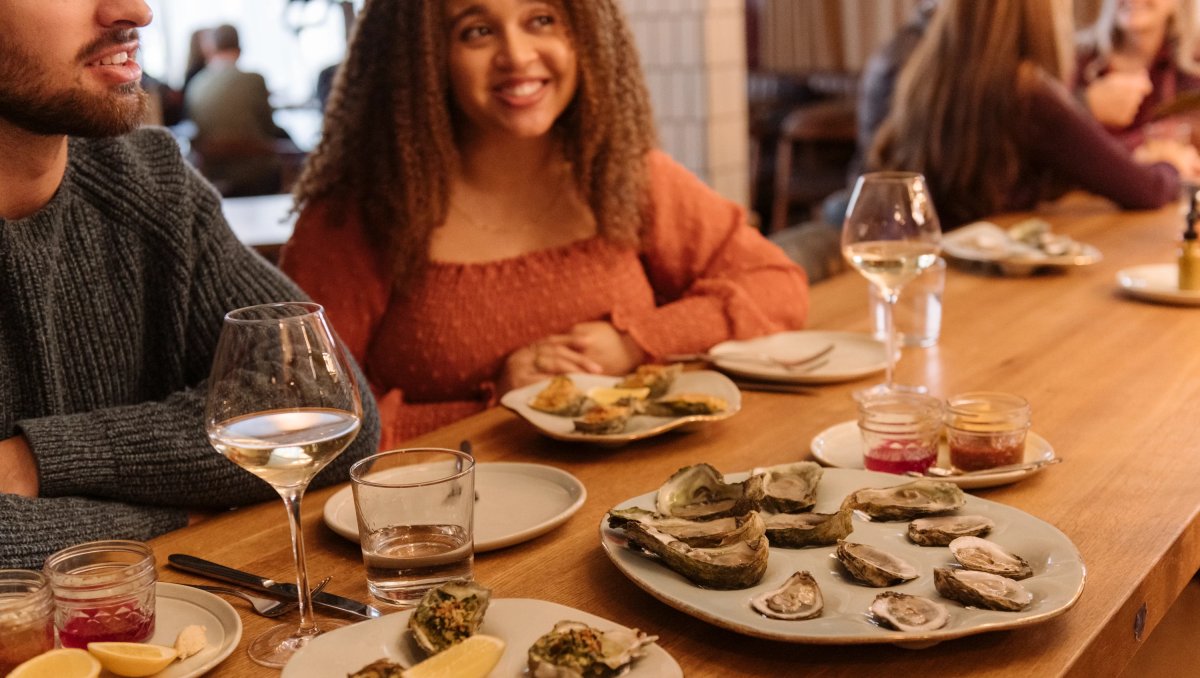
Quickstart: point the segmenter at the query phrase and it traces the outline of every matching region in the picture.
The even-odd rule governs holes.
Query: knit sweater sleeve
[[[702,351],[723,340],[748,338],[803,327],[809,305],[806,274],[780,250],[748,225],[742,208],[725,199],[663,153],[657,151],[649,157],[654,217],[644,237],[643,264],[655,292],[657,306],[649,310],[634,310],[618,306],[613,313],[613,325],[631,335],[651,356]]]

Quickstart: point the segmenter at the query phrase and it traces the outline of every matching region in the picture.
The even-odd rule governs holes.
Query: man
[[[206,65],[195,77],[186,90],[185,108],[187,116],[195,123],[197,130],[194,145],[200,156],[202,172],[226,195],[248,195],[280,192],[282,161],[276,150],[276,141],[290,142],[287,132],[275,124],[265,81],[260,74],[241,71],[236,65],[241,53],[238,31],[232,25],[220,25],[209,34],[211,52]]]
[[[145,539],[188,524],[189,511],[215,511],[276,496],[270,487],[213,451],[203,428],[204,385],[225,311],[250,304],[304,298],[296,287],[235,239],[221,215],[218,195],[182,161],[175,141],[162,129],[135,129],[146,105],[136,58],[139,28],[150,22],[151,12],[142,0],[84,0],[48,3],[43,0],[0,0],[0,427],[0,567],[40,567],[47,554],[67,545],[102,538]],[[376,448],[379,427],[371,394],[363,393],[363,429],[351,447],[316,479],[326,484],[345,477],[349,464]]]

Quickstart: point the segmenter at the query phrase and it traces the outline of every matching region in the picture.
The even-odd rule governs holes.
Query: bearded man
[[[291,282],[238,242],[221,215],[219,197],[182,159],[175,141],[162,129],[136,129],[146,103],[136,59],[139,29],[151,21],[151,11],[143,0],[0,0],[0,427],[0,567],[40,567],[46,555],[71,543],[110,538],[146,539],[187,524],[191,515],[274,498],[272,488],[223,458],[208,444],[203,425],[204,386],[225,312],[245,305],[305,298]],[[350,448],[316,478],[317,485],[345,478],[349,464],[375,450],[379,429],[373,401],[364,385],[362,430]]]

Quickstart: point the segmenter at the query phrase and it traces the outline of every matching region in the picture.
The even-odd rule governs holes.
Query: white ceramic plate
[[[1178,265],[1169,263],[1146,265],[1124,269],[1117,273],[1118,283],[1129,295],[1139,299],[1157,302],[1182,305],[1200,305],[1200,291],[1186,291],[1178,289]]]
[[[944,234],[942,241],[942,250],[945,255],[962,261],[991,263],[997,265],[1005,275],[1028,275],[1042,268],[1067,268],[1091,265],[1103,259],[1101,252],[1092,245],[1080,243],[1080,251],[1074,254],[1051,256],[1035,248],[1010,238],[1005,230],[989,222],[975,222]]]
[[[229,656],[239,643],[242,633],[242,624],[239,615],[229,603],[210,593],[188,586],[163,582],[157,582],[156,587],[156,609],[155,632],[147,642],[152,644],[173,647],[179,632],[185,627],[191,625],[201,625],[205,627],[207,645],[201,652],[181,661],[173,663],[161,672],[154,674],[156,678],[192,678],[203,675]],[[100,678],[116,678],[115,674],[102,670]]]
[[[550,466],[526,463],[479,462],[475,468],[475,488],[479,498],[475,505],[474,524],[474,549],[477,553],[502,548],[540,536],[565,522],[583,505],[587,495],[584,485],[571,474]],[[357,544],[360,539],[351,486],[346,486],[327,499],[323,513],[325,522],[333,531]],[[382,481],[401,472],[404,468],[395,468],[369,475]]]
[[[424,658],[424,653],[412,643],[406,629],[411,609],[345,627],[319,636],[298,652],[283,669],[282,678],[324,678],[347,675],[376,660],[385,658],[408,667]],[[533,599],[493,599],[489,605],[479,632],[505,640],[506,647],[497,667],[488,675],[492,678],[527,678],[527,649],[561,620],[576,620],[602,630],[610,630],[621,626],[603,618],[564,605]],[[683,674],[675,660],[656,643],[647,647],[647,655],[637,660],[625,676],[629,678],[681,678]]]
[[[863,333],[820,331],[809,330],[779,333],[749,340],[723,342],[711,348],[709,352],[717,367],[732,374],[757,379],[781,382],[809,384],[833,383],[852,380],[885,370],[886,365],[884,344]],[[759,354],[782,360],[799,359],[816,353],[831,344],[835,347],[824,359],[824,363],[810,371],[801,368],[797,371],[762,363],[732,358],[721,358],[721,354]]]
[[[817,461],[832,467],[850,469],[864,469],[862,441],[857,422],[852,420],[832,426],[818,433],[811,441],[810,448]],[[952,476],[941,479],[955,484],[964,489],[983,488],[1012,483],[1042,471],[1043,467],[977,476],[956,477]],[[1035,432],[1028,432],[1023,462],[1045,461],[1055,458],[1055,453],[1049,442]],[[946,468],[950,467],[948,447],[943,440],[940,450],[937,465]]]
[[[726,411],[717,414],[670,417],[639,415],[632,416],[623,432],[612,434],[592,434],[575,432],[572,418],[545,413],[531,408],[528,403],[549,384],[548,380],[510,391],[502,397],[501,404],[517,413],[545,435],[559,440],[615,446],[658,435],[670,430],[699,423],[723,420],[736,414],[741,409],[741,394],[734,383],[718,372],[703,370],[684,372],[676,378],[667,393],[692,393],[716,396],[725,400],[729,407]],[[620,381],[621,377],[572,373],[567,376],[585,393],[594,388],[613,386]]]
[[[1051,525],[1017,509],[968,495],[961,513],[985,515],[997,525],[987,538],[1030,561],[1035,574],[1020,583],[1033,594],[1033,603],[1021,612],[1004,612],[969,608],[939,597],[933,585],[932,569],[955,563],[947,548],[914,546],[906,537],[907,522],[876,523],[854,518],[854,530],[847,540],[872,545],[904,559],[921,571],[918,579],[883,590],[853,583],[833,556],[834,546],[803,549],[770,548],[768,568],[760,584],[745,590],[723,591],[701,589],[655,560],[628,549],[623,533],[610,529],[602,518],[599,537],[608,557],[631,581],[661,601],[703,621],[747,635],[790,642],[821,644],[855,644],[887,642],[919,646],[973,634],[1036,624],[1065,612],[1076,602],[1084,586],[1085,569],[1078,550],[1063,533]],[[870,620],[866,610],[875,597],[887,589],[928,597],[945,603],[951,618],[944,628],[926,633],[902,633],[881,627]],[[800,621],[775,620],[760,615],[750,608],[750,598],[777,588],[798,569],[811,572],[822,591],[825,608],[821,617]],[[891,486],[911,479],[886,474],[844,469],[826,469],[818,489],[815,512],[833,513],[848,494],[861,488]],[[616,508],[637,507],[653,509],[654,491],[619,504]],[[741,481],[747,473],[727,474],[729,481]]]

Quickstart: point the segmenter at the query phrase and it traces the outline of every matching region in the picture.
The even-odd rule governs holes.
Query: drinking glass
[[[878,172],[865,174],[858,178],[848,206],[842,232],[842,251],[845,258],[875,286],[883,299],[886,331],[886,370],[884,383],[855,393],[856,399],[898,391],[893,379],[897,350],[897,339],[894,320],[894,308],[903,286],[937,261],[940,250],[941,228],[924,178],[920,173],[902,172]]]
[[[292,655],[318,633],[341,624],[324,620],[319,627],[313,615],[300,522],[300,500],[310,480],[349,445],[359,431],[362,410],[356,379],[343,350],[331,332],[321,305],[305,302],[288,302],[248,307],[229,312],[225,317],[209,381],[204,423],[211,443],[223,456],[272,485],[283,499],[288,516],[297,575],[301,621],[298,627],[283,623],[266,631],[252,642],[247,652],[254,661],[267,666],[282,667]]]

